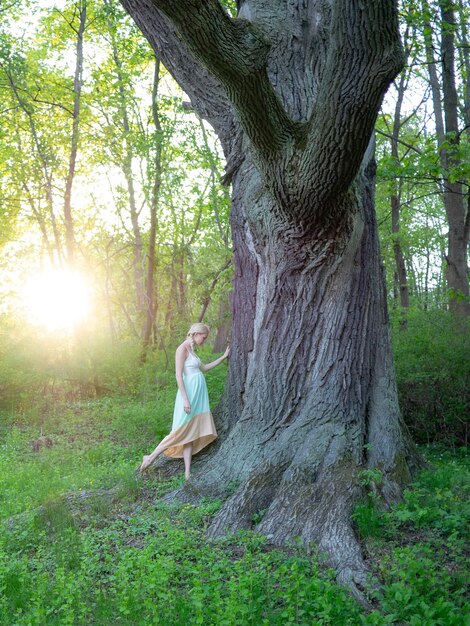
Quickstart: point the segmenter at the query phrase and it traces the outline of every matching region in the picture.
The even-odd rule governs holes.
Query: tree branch
[[[271,59],[271,42],[267,39],[269,29],[257,25],[256,8],[253,4],[250,20],[229,17],[216,0],[120,0],[133,15],[153,45],[156,39],[155,26],[158,21],[159,54],[165,55],[161,40],[170,32],[173,45],[177,41],[186,52],[173,60],[173,74],[180,72],[189,59],[200,71],[204,66],[226,94],[223,101],[232,103],[242,127],[250,141],[259,170],[287,219],[311,221],[313,213],[324,210],[328,202],[347,190],[357,173],[370,138],[385,89],[402,67],[403,60],[398,31],[397,14],[394,0],[371,0],[363,3],[335,0],[331,12],[319,4],[315,7],[328,35],[326,62],[321,72],[317,99],[308,120],[298,121],[291,119],[268,76],[268,63]],[[153,15],[154,24],[150,29],[142,14],[143,8]],[[305,33],[304,49],[311,49],[313,33]],[[302,216],[299,207],[308,207]]]
[[[263,158],[268,158],[282,150],[283,146],[291,139],[296,123],[289,118],[267,75],[267,61],[270,44],[259,28],[247,20],[230,18],[222,8],[217,0],[181,0],[177,3],[170,0],[153,0],[154,4],[174,23],[186,43],[196,58],[201,59],[212,75],[220,81],[236,111],[244,129],[257,153]]]
[[[201,59],[197,58],[182,39],[174,24],[152,0],[120,0],[122,5],[134,20],[166,68],[190,98],[193,106],[203,118],[208,120],[225,143],[223,147],[227,157],[232,142],[237,133],[237,126],[231,105],[221,85],[207,70]]]
[[[333,195],[346,191],[356,175],[374,128],[375,122],[385,90],[403,66],[404,59],[399,37],[397,14],[394,0],[372,0],[361,4],[344,0],[337,0],[333,5],[330,43],[323,79],[319,87],[319,95],[311,115],[304,158],[305,162],[301,168],[317,181],[315,192],[317,204],[327,202]]]
[[[410,144],[399,138],[395,140],[400,144],[417,153],[418,154],[422,155],[422,151],[418,148],[417,147]],[[393,139],[392,135],[384,132],[379,129],[376,129],[376,132],[381,135],[388,138],[389,139]]]

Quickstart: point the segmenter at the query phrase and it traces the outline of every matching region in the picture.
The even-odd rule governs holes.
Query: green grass
[[[38,505],[65,492],[110,487],[138,466],[144,442],[156,441],[166,430],[165,419],[156,412],[154,403],[143,404],[118,399],[114,402],[106,401],[77,405],[73,409],[64,407],[61,417],[54,415],[51,420],[44,419],[40,428],[23,424],[11,427],[4,433],[0,447],[0,515],[5,518]],[[32,444],[40,439],[41,431],[44,439],[48,438],[52,445],[33,452]]]
[[[175,389],[173,384],[163,385],[134,399],[118,397],[54,407],[28,421],[28,415],[8,415],[0,434],[0,624],[9,626],[44,625],[177,625],[196,624],[229,626],[398,624],[459,626],[469,624],[465,594],[470,484],[470,462],[462,454],[425,450],[431,464],[406,492],[403,503],[388,512],[378,510],[373,499],[357,505],[354,519],[367,551],[371,567],[384,584],[381,595],[376,595],[374,611],[365,612],[334,580],[334,576],[316,556],[307,555],[297,544],[284,550],[272,549],[263,538],[247,532],[213,543],[205,540],[205,530],[221,503],[210,500],[199,506],[164,504],[159,497],[183,483],[182,475],[165,482],[136,480],[135,470],[145,453],[170,427]],[[221,368],[208,375],[209,391],[214,404],[222,390],[225,371]],[[110,493],[70,501],[61,497],[68,492],[114,488]],[[54,444],[34,452],[30,445],[41,434]]]

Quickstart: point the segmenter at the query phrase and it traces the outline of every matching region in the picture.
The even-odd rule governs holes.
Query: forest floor
[[[157,625],[252,626],[390,624],[470,626],[470,606],[468,602],[468,529],[470,513],[470,461],[463,450],[421,449],[429,463],[405,493],[403,502],[389,512],[380,512],[373,497],[357,506],[354,517],[371,569],[382,583],[381,593],[375,592],[370,612],[363,609],[334,581],[334,572],[325,568],[323,556],[295,543],[282,550],[270,546],[264,537],[246,531],[213,544],[206,541],[204,532],[221,501],[206,501],[198,506],[165,503],[160,497],[183,483],[183,474],[164,482],[139,478],[135,473],[142,456],[169,430],[175,384],[161,385],[156,393],[141,393],[138,399],[116,397],[69,403],[56,403],[39,411],[3,414],[0,423],[0,625],[19,625]],[[209,377],[209,393],[214,401],[223,387],[223,373]]]

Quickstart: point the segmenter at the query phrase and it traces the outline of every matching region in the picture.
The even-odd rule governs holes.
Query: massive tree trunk
[[[227,156],[227,178],[233,182],[232,226],[235,270],[233,305],[232,349],[227,387],[217,415],[220,437],[218,445],[195,459],[196,474],[181,494],[227,494],[228,486],[237,486],[213,520],[210,536],[251,527],[265,513],[256,528],[279,545],[297,536],[327,552],[341,579],[356,589],[365,583],[366,570],[351,522],[351,512],[371,468],[382,471],[382,479],[375,485],[387,503],[398,498],[415,456],[399,413],[390,345],[383,269],[379,252],[373,201],[374,163],[370,138],[383,93],[401,66],[402,56],[399,44],[394,2],[383,0],[365,3],[315,1],[274,3],[248,0],[240,5],[239,19],[228,18],[215,1],[121,0],[187,93],[196,109],[214,125]]]
[[[224,436],[216,454],[206,465],[197,487],[205,492],[221,494],[228,483],[240,480],[240,487],[219,512],[210,528],[210,535],[252,527],[255,513],[266,510],[257,530],[268,535],[276,543],[283,543],[297,536],[327,552],[343,579],[362,574],[360,549],[351,530],[350,513],[361,492],[360,471],[373,467],[383,471],[382,494],[388,503],[396,498],[408,476],[408,445],[398,411],[389,340],[386,302],[371,191],[371,165],[356,182],[356,193],[339,201],[355,206],[355,213],[327,232],[292,233],[273,236],[268,219],[254,229],[245,221],[244,242],[236,241],[235,312],[232,335],[235,352],[231,362],[228,395],[224,409],[224,421],[232,426]],[[234,217],[245,212],[243,204],[234,206]],[[242,187],[248,190],[257,187],[247,178]],[[270,201],[264,196],[260,205]]]

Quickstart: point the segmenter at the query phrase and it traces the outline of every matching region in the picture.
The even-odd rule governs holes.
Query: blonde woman
[[[209,334],[209,327],[201,322],[192,325],[187,334],[186,340],[177,348],[175,358],[175,370],[178,389],[176,398],[171,433],[164,438],[150,455],[144,457],[139,471],[143,474],[150,466],[160,453],[164,453],[167,457],[184,459],[186,481],[190,477],[191,457],[217,438],[217,434],[210,409],[207,388],[203,373],[212,369],[224,361],[230,355],[228,346],[223,355],[211,363],[204,365],[194,351],[195,347],[203,345]]]

